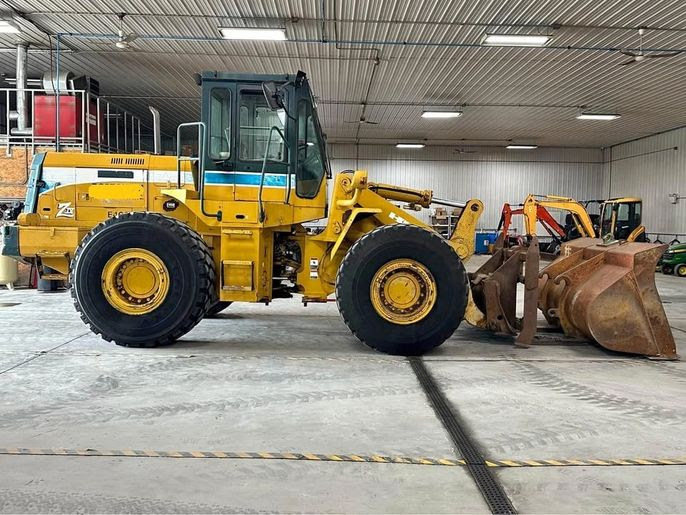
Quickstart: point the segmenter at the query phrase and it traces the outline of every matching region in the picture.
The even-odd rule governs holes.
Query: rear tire
[[[339,310],[346,324],[355,335],[368,346],[386,353],[405,356],[420,355],[440,345],[452,335],[462,320],[465,312],[468,294],[468,278],[461,260],[449,244],[436,233],[416,226],[399,224],[383,226],[372,231],[362,237],[351,247],[339,267],[336,284],[336,297]],[[377,284],[378,273],[399,262],[416,263],[421,275],[431,278],[433,303],[427,304],[424,296],[418,297],[426,309],[417,308],[416,321],[402,323],[389,321],[378,301],[373,301],[373,286]]]
[[[119,345],[133,347],[152,347],[171,343],[192,329],[203,317],[212,298],[215,278],[214,264],[210,250],[204,240],[188,226],[178,220],[156,213],[137,212],[118,215],[96,226],[82,241],[76,251],[70,272],[71,294],[76,308],[93,332]],[[127,307],[127,300],[132,301],[129,292],[123,293],[115,302],[121,282],[116,282],[114,290],[107,290],[109,268],[112,262],[125,253],[113,276],[120,281],[122,271],[126,274],[126,266],[136,268],[135,258],[126,258],[127,253],[135,253],[143,259],[147,256],[164,271],[164,288],[156,290],[149,297],[160,296],[152,301],[144,299],[139,302],[150,302],[150,310],[136,313],[137,306]],[[144,288],[139,280],[140,275],[131,279],[133,287]],[[143,277],[151,269],[141,266]]]
[[[678,264],[674,269],[674,274],[678,276],[679,277],[686,277],[686,264]]]

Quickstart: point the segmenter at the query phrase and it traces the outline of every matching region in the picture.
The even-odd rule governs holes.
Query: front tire
[[[188,226],[178,220],[156,213],[137,212],[118,215],[96,226],[82,241],[76,251],[70,272],[71,293],[77,310],[93,332],[119,345],[134,347],[152,347],[171,343],[192,329],[203,317],[213,296],[215,273],[211,252],[204,240]]]
[[[686,264],[678,264],[674,269],[674,274],[679,277],[686,277]]]
[[[405,356],[420,355],[440,345],[454,333],[464,316],[468,294],[468,278],[462,262],[450,245],[436,233],[416,226],[399,224],[380,227],[363,236],[351,247],[339,267],[336,284],[336,297],[339,310],[347,326],[362,342],[375,349],[386,353]]]
[[[208,309],[205,315],[205,318],[213,318],[223,311],[229,307],[233,303],[230,301],[218,301],[211,305]]]

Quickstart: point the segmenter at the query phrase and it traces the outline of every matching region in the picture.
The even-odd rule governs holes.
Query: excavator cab
[[[600,237],[605,244],[617,241],[645,241],[645,228],[642,224],[642,201],[638,198],[617,198],[610,199],[603,203],[600,219]]]

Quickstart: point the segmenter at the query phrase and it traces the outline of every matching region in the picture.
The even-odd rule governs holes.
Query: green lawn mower
[[[658,267],[663,274],[674,274],[680,277],[686,277],[686,243],[678,243],[669,247],[658,263]]]

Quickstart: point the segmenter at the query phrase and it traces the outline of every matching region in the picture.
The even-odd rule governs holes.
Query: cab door
[[[620,240],[627,240],[634,230],[641,226],[642,216],[642,205],[641,201],[608,201],[604,205],[601,217],[601,237],[605,242]]]
[[[234,107],[236,91],[236,84],[222,81],[204,81],[203,86],[202,119],[206,125],[204,176],[206,198],[218,200],[233,199],[235,194],[234,175],[236,164],[235,139],[235,132],[236,116]]]
[[[292,205],[301,208],[297,214],[303,220],[326,217],[328,198],[327,194],[326,179],[331,176],[326,150],[325,138],[321,128],[315,103],[307,80],[302,80],[296,88],[296,97],[291,109],[297,119],[297,127],[292,145],[294,149],[294,167],[295,183],[294,194],[290,196]]]

